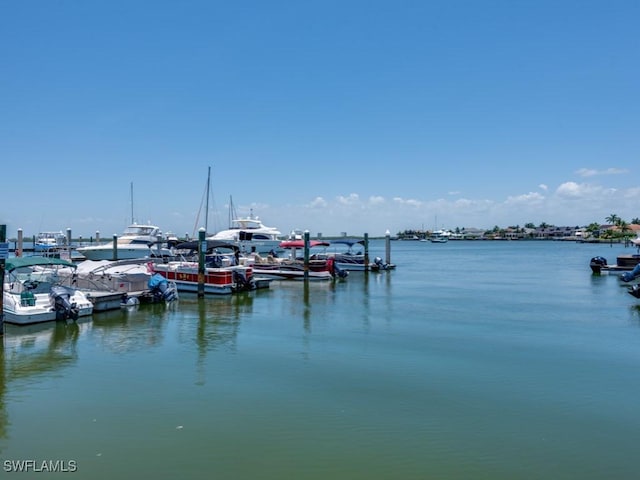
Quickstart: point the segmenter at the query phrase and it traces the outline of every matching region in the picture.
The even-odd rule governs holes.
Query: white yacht
[[[259,218],[251,214],[247,217],[241,217],[233,219],[229,228],[218,232],[214,235],[207,238],[209,240],[223,241],[234,244],[239,248],[241,253],[254,253],[267,254],[271,252],[282,252],[283,250],[280,246],[281,240],[281,233],[277,228],[265,226]]]
[[[165,258],[173,255],[171,249],[166,246],[166,240],[159,227],[149,224],[137,224],[135,223],[128,226],[118,238],[114,249],[113,241],[99,245],[82,247],[78,248],[76,251],[88,260],[119,260],[149,257],[161,257]]]

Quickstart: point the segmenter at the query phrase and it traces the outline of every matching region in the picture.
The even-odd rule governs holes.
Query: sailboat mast
[[[205,217],[205,232],[208,232],[208,227],[209,207],[210,185],[210,176],[211,168],[209,165],[208,170],[208,175],[206,193]]]
[[[134,216],[134,211],[133,192],[133,182],[131,182],[130,187],[130,200],[131,206],[130,204],[131,212],[131,224],[133,224],[135,223]]]

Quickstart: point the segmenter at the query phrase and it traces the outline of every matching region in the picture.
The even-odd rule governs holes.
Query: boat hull
[[[202,282],[203,289],[205,294],[227,295],[239,291],[253,289],[252,279],[253,275],[253,269],[249,267],[239,266],[234,267],[212,268],[206,268]],[[169,281],[175,283],[178,291],[189,292],[198,292],[201,284],[199,280],[198,264],[193,262],[169,262],[165,264],[158,264],[153,267],[155,271],[163,276]]]
[[[323,281],[332,280],[334,277],[332,273],[328,270],[315,270],[310,267],[305,276],[305,270],[303,266],[295,264],[291,265],[287,265],[275,264],[271,265],[267,264],[253,264],[253,273],[257,276],[274,280],[302,280]]]
[[[48,294],[36,294],[34,305],[23,305],[19,295],[5,293],[3,300],[3,305],[4,321],[11,324],[22,325],[34,324],[53,321],[57,320],[57,313],[55,309],[51,304]],[[78,310],[78,317],[83,317],[92,315],[93,311],[93,305],[81,292],[77,292],[70,299],[71,303],[75,303]]]

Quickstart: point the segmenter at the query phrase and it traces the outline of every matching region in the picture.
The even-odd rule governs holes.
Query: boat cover
[[[6,266],[6,270],[9,271],[22,267],[41,266],[49,266],[58,265],[68,267],[76,267],[76,265],[69,261],[60,258],[36,256],[16,257],[7,258],[5,264]]]

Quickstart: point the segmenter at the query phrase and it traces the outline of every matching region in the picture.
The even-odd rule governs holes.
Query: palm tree
[[[628,234],[632,232],[632,231],[627,222],[623,220],[619,220],[618,224],[619,232],[620,236],[624,239],[626,239],[631,236]]]
[[[640,224],[640,218],[636,217],[631,220],[631,224]]]
[[[605,218],[605,222],[606,221],[611,224],[615,225],[619,224],[618,223],[621,219],[618,215],[614,214],[610,214],[609,216]]]

